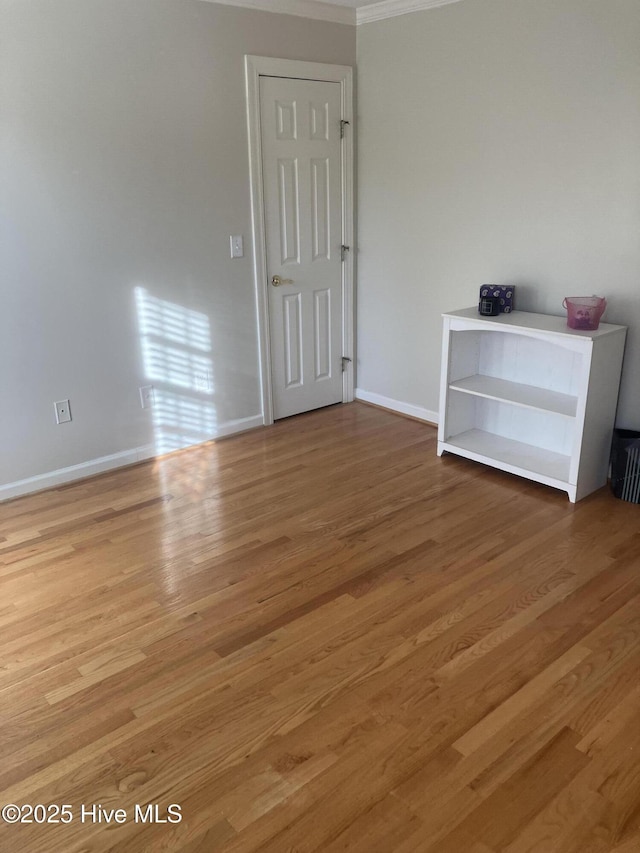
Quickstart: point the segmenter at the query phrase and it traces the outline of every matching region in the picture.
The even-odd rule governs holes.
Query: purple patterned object
[[[480,289],[480,299],[489,296],[500,297],[500,313],[509,313],[514,310],[515,286],[506,286],[490,284],[483,284]]]

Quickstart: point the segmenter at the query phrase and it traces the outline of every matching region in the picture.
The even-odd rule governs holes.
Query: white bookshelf
[[[564,490],[573,503],[606,483],[626,331],[626,327],[602,323],[595,332],[568,329],[565,318],[518,311],[493,317],[481,317],[475,307],[443,315],[443,349],[438,440],[438,456],[447,451]]]

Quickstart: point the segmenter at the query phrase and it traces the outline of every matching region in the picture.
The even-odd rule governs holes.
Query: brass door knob
[[[286,284],[292,284],[294,280],[290,279],[282,278],[277,275],[273,275],[271,280],[271,284],[276,287]]]

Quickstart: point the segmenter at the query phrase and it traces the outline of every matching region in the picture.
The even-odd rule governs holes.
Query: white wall
[[[37,480],[15,487],[16,482],[114,454],[121,463],[261,421],[254,284],[252,277],[249,183],[243,60],[244,53],[354,65],[355,27],[186,0],[0,0],[0,395],[0,498],[50,482]],[[74,421],[62,426],[55,425],[53,401],[69,397]],[[137,387],[149,383],[156,385],[156,407],[142,411]],[[244,234],[246,257],[232,261],[228,255],[230,234]],[[209,367],[212,393],[201,393],[195,378]],[[90,473],[90,466],[71,473]]]
[[[432,412],[437,411],[441,331],[440,312],[476,304],[480,283],[515,283],[519,309],[562,315],[564,295],[606,295],[610,304],[604,320],[630,325],[618,417],[619,425],[640,429],[640,3],[636,0],[463,0],[457,3],[358,27],[359,129],[358,386],[366,392]]]

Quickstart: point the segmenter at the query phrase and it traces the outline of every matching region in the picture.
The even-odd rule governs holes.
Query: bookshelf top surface
[[[477,306],[444,313],[443,317],[462,319],[476,322],[486,327],[493,326],[514,329],[520,328],[576,338],[594,339],[606,335],[626,330],[627,326],[600,323],[598,330],[576,330],[568,327],[566,316],[556,316],[515,310],[510,313],[505,313],[489,317],[480,315]]]

